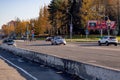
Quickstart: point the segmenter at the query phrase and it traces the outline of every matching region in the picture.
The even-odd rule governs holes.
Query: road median
[[[33,61],[47,65],[51,67],[53,67],[60,70],[67,72],[71,74],[76,75],[86,80],[119,80],[120,78],[120,72],[119,70],[115,70],[102,67],[93,65],[80,62],[71,60],[69,59],[62,58],[46,54],[45,54],[38,52],[28,50],[24,49],[21,49],[16,47],[10,46],[3,44],[1,46],[0,44],[0,48],[11,52],[16,55],[26,58]]]

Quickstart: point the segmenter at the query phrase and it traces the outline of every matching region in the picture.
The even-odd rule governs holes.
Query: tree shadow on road
[[[53,46],[50,44],[33,44],[31,45],[26,45],[29,46]]]
[[[92,43],[94,44],[80,44],[80,46],[87,47],[95,47],[100,46],[96,43]]]

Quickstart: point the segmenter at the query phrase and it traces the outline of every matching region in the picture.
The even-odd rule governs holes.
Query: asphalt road
[[[12,54],[12,53],[6,51],[0,50],[0,80],[80,80],[82,79],[77,79],[77,78],[73,76],[58,70],[56,70],[52,68],[50,68],[47,66],[33,62],[30,61],[20,57]]]
[[[73,60],[81,62],[90,64],[94,65],[98,65],[103,67],[119,70],[120,72],[120,45],[116,46],[112,45],[108,46],[98,46],[97,42],[92,42],[84,43],[86,42],[81,43],[77,42],[78,43],[67,43],[67,45],[51,45],[51,43],[50,42],[40,41],[16,41],[18,49],[19,48],[21,48],[29,50],[38,52],[46,54],[53,55],[59,57]]]

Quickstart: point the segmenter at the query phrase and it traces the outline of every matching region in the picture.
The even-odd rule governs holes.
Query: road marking
[[[20,67],[19,67],[8,60],[1,56],[0,57],[0,58],[7,62],[13,66],[20,70],[29,76],[34,80],[39,80],[37,78],[33,76],[29,73]]]

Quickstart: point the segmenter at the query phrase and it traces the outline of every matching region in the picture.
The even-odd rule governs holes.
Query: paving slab
[[[27,80],[25,78],[20,75],[20,73],[18,73],[18,71],[6,63],[4,60],[0,59],[0,80]]]

